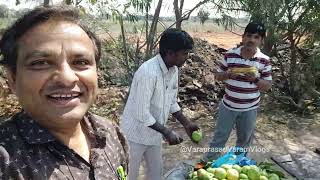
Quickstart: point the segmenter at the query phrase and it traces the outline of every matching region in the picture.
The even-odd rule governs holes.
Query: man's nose
[[[76,72],[71,66],[68,62],[63,62],[65,63],[61,64],[55,73],[53,80],[57,82],[55,83],[60,83],[60,84],[68,87],[74,85],[79,79],[76,73]]]

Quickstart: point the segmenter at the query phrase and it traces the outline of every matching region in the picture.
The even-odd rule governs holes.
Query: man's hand
[[[193,142],[197,142],[192,139],[192,133],[195,131],[199,130],[199,128],[195,123],[189,122],[188,124],[184,126],[186,131],[186,132],[190,138]]]
[[[242,75],[242,78],[245,79],[250,82],[254,82],[255,81],[257,77],[256,77],[255,73],[245,73],[243,77]]]
[[[175,113],[173,113],[173,116],[182,124],[186,131],[186,132],[193,142],[196,142],[192,140],[192,135],[193,131],[199,130],[199,128],[195,123],[191,122],[183,115],[181,110]]]
[[[165,139],[166,139],[169,144],[170,145],[174,145],[179,144],[183,142],[183,140],[178,134],[171,130],[168,131],[168,132],[164,134]]]

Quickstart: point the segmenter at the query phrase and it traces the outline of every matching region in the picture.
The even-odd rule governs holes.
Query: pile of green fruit
[[[190,180],[246,180],[278,180],[282,179],[279,177],[284,177],[283,173],[279,172],[280,171],[275,171],[270,168],[270,163],[262,163],[260,167],[253,165],[240,167],[239,165],[222,165],[222,166],[218,168],[214,168],[210,167],[199,169],[196,171],[190,172],[189,177]]]

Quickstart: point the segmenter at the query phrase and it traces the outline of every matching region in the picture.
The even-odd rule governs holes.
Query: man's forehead
[[[244,35],[258,36],[262,37],[259,33],[255,32],[257,33],[247,32],[245,32]]]
[[[47,36],[51,35],[56,36],[68,34],[78,35],[82,35],[86,34],[84,30],[78,25],[71,22],[63,21],[56,21],[48,20],[48,21],[41,23],[33,27],[26,32],[26,33],[19,39],[23,41],[27,39],[34,38],[38,38],[41,36]]]

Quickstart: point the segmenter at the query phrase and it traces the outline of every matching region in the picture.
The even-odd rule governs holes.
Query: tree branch
[[[246,11],[244,12],[248,11],[246,9],[238,8],[226,8],[219,4],[213,1],[212,2],[213,4],[218,7],[218,9],[229,11]]]
[[[184,4],[184,0],[180,0],[180,7],[179,12],[180,10],[180,15],[182,15],[183,8]]]

